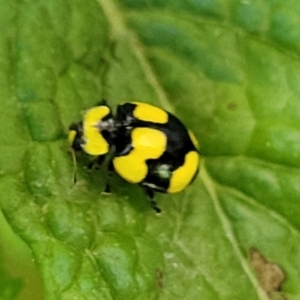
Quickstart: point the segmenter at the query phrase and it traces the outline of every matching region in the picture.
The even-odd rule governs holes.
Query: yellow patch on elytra
[[[129,182],[134,183],[139,183],[146,177],[148,170],[146,163],[146,159],[157,159],[162,155],[166,148],[167,143],[167,139],[164,133],[155,129],[147,128],[135,128],[132,132],[132,142],[133,150],[126,155],[113,158],[113,164],[116,171],[119,175]]]
[[[154,106],[150,104],[137,102],[132,102],[132,103],[137,105],[134,110],[133,112],[133,116],[138,119],[143,121],[163,124],[167,123],[168,119],[168,113],[164,110],[158,107]]]
[[[170,184],[168,189],[167,192],[170,193],[176,193],[182,191],[192,180],[198,169],[199,165],[200,158],[198,153],[195,151],[190,151],[185,155],[185,159],[184,164],[174,171],[172,176],[170,180]]]

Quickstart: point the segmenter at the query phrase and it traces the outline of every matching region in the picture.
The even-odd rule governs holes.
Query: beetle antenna
[[[72,147],[70,150],[71,152],[73,163],[73,184],[76,184],[77,180],[77,163],[75,151]]]

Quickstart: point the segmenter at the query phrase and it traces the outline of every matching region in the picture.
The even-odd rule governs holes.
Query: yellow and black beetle
[[[160,211],[153,199],[153,191],[165,193],[177,193],[186,188],[195,178],[198,172],[200,158],[198,150],[198,143],[195,137],[176,116],[160,108],[143,102],[130,102],[119,104],[115,115],[104,99],[98,105],[88,110],[85,114],[82,122],[72,124],[69,128],[69,142],[75,151],[82,151],[97,158],[98,164],[102,161],[106,154],[111,151],[112,157],[109,170],[113,170],[128,182],[141,185],[150,197],[152,206],[156,211]],[[110,190],[108,185],[106,191]]]

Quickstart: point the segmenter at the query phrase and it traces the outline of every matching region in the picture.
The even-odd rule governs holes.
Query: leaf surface
[[[300,5],[297,0],[258,1],[200,1],[124,0],[120,1],[92,0],[53,1],[31,0],[24,2],[1,0],[0,4],[2,33],[0,40],[0,87],[2,116],[0,122],[1,150],[0,163],[0,202],[5,217],[14,230],[31,248],[43,279],[46,299],[246,299],[296,299],[300,298],[299,249],[300,215],[299,211],[300,111],[299,66],[300,41],[299,28]],[[113,196],[101,195],[106,179],[105,169],[89,172],[85,167],[85,160],[79,158],[77,184],[72,183],[73,166],[66,139],[67,127],[80,119],[84,110],[96,104],[103,97],[115,108],[118,102],[137,100],[156,104],[174,113],[192,129],[199,140],[203,157],[200,175],[192,186],[178,195],[156,195],[163,214],[156,217],[139,187],[130,185],[116,176],[112,180]],[[254,247],[266,261],[276,264],[284,274],[283,286],[266,291],[251,263],[249,253]]]

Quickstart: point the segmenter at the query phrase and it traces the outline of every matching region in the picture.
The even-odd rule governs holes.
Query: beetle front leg
[[[102,194],[106,194],[107,195],[111,194],[111,188],[109,183],[112,177],[114,171],[114,167],[112,161],[113,160],[110,160],[108,166],[107,174],[108,174],[105,187],[104,192],[103,190]]]
[[[103,163],[106,156],[105,153],[104,155],[100,155],[98,156],[94,159],[88,164],[88,169],[91,170],[94,168],[96,169],[100,169],[99,168],[102,164]]]

